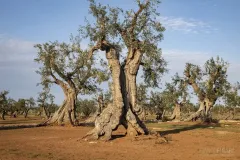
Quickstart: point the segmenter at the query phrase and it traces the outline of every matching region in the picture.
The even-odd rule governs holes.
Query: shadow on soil
[[[217,123],[218,124],[212,124],[214,125],[210,124],[199,124],[188,126],[181,128],[174,129],[162,131],[157,131],[157,133],[158,133],[162,136],[164,136],[170,134],[175,134],[186,131],[198,129],[203,129],[211,127],[221,127],[221,125]]]
[[[0,126],[0,130],[9,130],[18,129],[29,128],[42,127],[36,124],[33,125],[33,124],[30,125],[21,125],[7,126]]]

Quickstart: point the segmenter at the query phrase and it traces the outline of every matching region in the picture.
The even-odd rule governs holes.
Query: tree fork
[[[112,131],[116,130],[120,124],[124,124],[125,129],[126,127],[129,134],[130,135],[148,134],[148,131],[144,124],[140,121],[137,115],[132,111],[132,107],[130,103],[128,92],[127,93],[128,88],[126,84],[127,79],[126,78],[126,74],[124,71],[124,65],[120,65],[119,58],[119,54],[117,50],[113,47],[105,42],[102,42],[98,48],[95,46],[90,54],[91,57],[93,51],[100,48],[106,51],[106,57],[111,68],[113,83],[113,103],[108,105],[103,111],[96,119],[95,124],[95,128],[87,134],[84,138],[98,140],[96,139],[109,140],[112,138]]]

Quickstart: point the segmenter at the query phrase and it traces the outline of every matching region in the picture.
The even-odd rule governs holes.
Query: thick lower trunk
[[[106,51],[106,56],[108,60],[108,62],[111,68],[113,84],[114,89],[113,90],[113,103],[108,105],[102,112],[99,116],[96,117],[95,126],[96,127],[85,136],[89,139],[95,139],[95,140],[100,138],[104,140],[108,140],[111,139],[112,133],[112,131],[116,129],[120,123],[120,120],[123,112],[124,106],[123,99],[121,91],[121,81],[120,83],[121,69],[120,64],[118,58],[118,53],[113,49],[108,50],[110,51]]]
[[[95,128],[88,133],[85,137],[87,139],[92,139],[96,140],[99,139],[106,140],[110,140],[112,136],[112,131],[116,130],[121,123],[127,130],[128,135],[133,135],[144,134],[148,133],[148,132],[145,126],[141,121],[133,110],[134,106],[131,105],[131,101],[129,99],[130,94],[127,92],[128,90],[126,83],[126,78],[124,70],[124,66],[121,66],[119,62],[119,57],[117,52],[113,49],[106,50],[106,56],[108,60],[109,65],[111,69],[113,84],[113,92],[112,94],[113,98],[113,102],[106,107],[99,116],[96,117]]]
[[[76,95],[75,93],[70,91],[69,93],[65,94],[65,99],[61,107],[55,112],[53,116],[48,123],[50,124],[65,125],[73,125],[71,126],[77,125],[77,122],[75,109]]]
[[[136,50],[133,55],[135,55],[131,58],[128,58],[125,66],[124,67],[125,83],[125,87],[126,89],[124,94],[127,95],[127,102],[125,105],[125,109],[127,112],[126,119],[128,123],[128,125],[127,134],[131,136],[135,136],[139,134],[148,134],[148,130],[144,124],[140,119],[139,117],[143,117],[144,115],[144,111],[142,106],[137,103],[137,90],[136,79],[140,64],[142,57],[142,53],[138,50]]]
[[[200,106],[197,112],[194,113],[184,120],[185,121],[194,121],[199,118],[201,118],[201,119],[203,122],[208,121],[211,119],[210,115],[210,111],[213,105],[214,104],[207,99],[203,99],[205,100],[200,102]]]
[[[172,114],[170,118],[170,120],[179,121],[181,120],[181,104],[177,103],[176,103]]]

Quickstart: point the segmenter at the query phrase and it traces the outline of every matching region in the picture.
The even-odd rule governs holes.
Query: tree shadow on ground
[[[42,127],[40,125],[36,124],[32,124],[30,125],[20,125],[6,126],[0,126],[0,130],[9,130],[18,129],[29,128]]]
[[[157,134],[158,132],[161,136],[165,136],[169,134],[175,134],[186,131],[198,129],[203,129],[211,127],[221,127],[221,125],[219,124],[213,124],[215,125],[209,124],[201,124],[203,123],[199,124],[188,126],[182,128],[178,128],[169,130],[161,131],[157,131]]]
[[[96,125],[94,123],[90,122],[91,123],[85,122],[81,122],[77,125],[79,126],[88,127],[94,127]]]
[[[125,137],[127,136],[124,134],[119,134],[117,135],[112,135],[111,141],[112,140],[114,140]]]

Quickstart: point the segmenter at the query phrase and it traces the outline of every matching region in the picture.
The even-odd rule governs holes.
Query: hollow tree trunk
[[[65,98],[63,103],[61,107],[56,111],[51,119],[50,118],[49,124],[66,125],[77,125],[76,112],[75,113],[76,108],[75,103],[76,105],[76,92],[72,89],[66,86],[68,85],[65,84],[60,84],[64,92]]]
[[[113,102],[106,107],[103,111],[96,119],[95,124],[95,128],[88,133],[85,137],[87,139],[92,139],[96,140],[100,138],[100,139],[105,140],[110,140],[112,136],[112,131],[116,130],[120,124],[124,125],[124,126],[127,130],[128,135],[143,134],[147,133],[147,129],[146,128],[142,128],[143,125],[136,114],[132,110],[133,108],[130,103],[131,102],[129,96],[130,94],[127,92],[128,88],[126,84],[127,79],[125,75],[124,69],[125,65],[121,66],[119,60],[119,56],[116,50],[108,46],[104,46],[107,47],[106,52],[106,57],[108,61],[109,66],[111,67],[111,71],[113,83],[113,92],[112,94],[113,98]]]
[[[170,120],[179,121],[181,120],[181,103],[176,102],[175,105],[173,112],[170,118]]]

